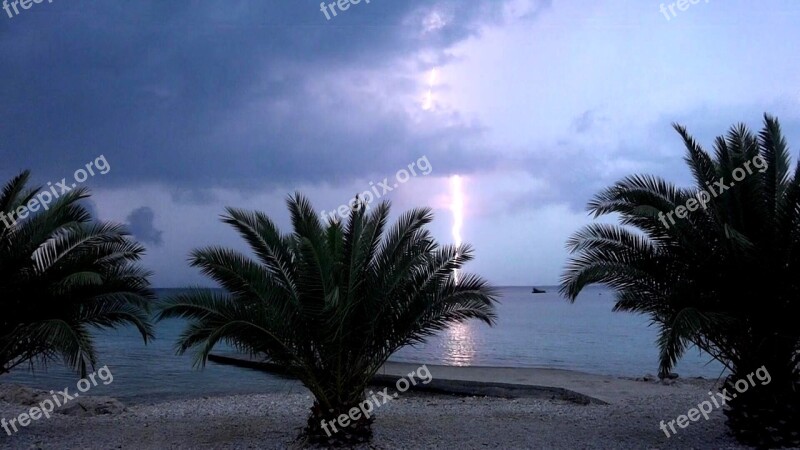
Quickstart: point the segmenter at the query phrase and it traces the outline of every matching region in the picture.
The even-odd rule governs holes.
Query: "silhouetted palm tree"
[[[573,253],[562,279],[561,292],[573,301],[589,283],[602,283],[617,290],[616,310],[646,314],[659,326],[660,368],[663,375],[671,369],[687,348],[695,344],[731,369],[726,386],[733,393],[733,383],[763,366],[773,378],[768,385],[753,387],[730,402],[729,425],[743,442],[764,445],[799,445],[800,401],[796,356],[800,343],[800,200],[800,163],[792,175],[787,147],[777,120],[766,115],[763,130],[756,137],[743,125],[734,126],[726,136],[715,139],[715,156],[709,156],[681,126],[675,125],[687,148],[686,160],[695,179],[695,187],[684,190],[656,177],[640,175],[628,177],[597,195],[588,205],[595,217],[618,213],[622,226],[591,224],[572,237],[567,245]]]
[[[265,214],[228,208],[224,222],[234,227],[250,246],[256,259],[232,250],[216,247],[193,251],[190,263],[217,282],[225,292],[198,289],[172,298],[159,317],[183,317],[191,322],[178,341],[181,354],[194,346],[199,365],[204,363],[213,347],[222,340],[251,355],[261,355],[285,367],[309,389],[315,398],[306,432],[314,442],[327,440],[320,428],[322,420],[330,420],[346,413],[365,398],[364,391],[371,378],[398,348],[419,342],[452,324],[476,318],[491,324],[494,318],[494,291],[478,276],[460,273],[456,284],[453,273],[473,257],[469,246],[439,246],[424,227],[433,219],[429,209],[416,209],[404,214],[392,229],[385,233],[389,210],[388,202],[380,204],[370,213],[366,213],[366,204],[352,212],[344,225],[336,221],[322,224],[306,199],[298,194],[288,200],[294,232],[283,235]],[[361,418],[332,438],[339,441],[369,439],[372,419]]]
[[[54,357],[62,357],[65,363],[85,376],[88,367],[96,365],[96,355],[90,331],[94,328],[108,328],[130,324],[137,327],[145,341],[153,336],[147,308],[154,296],[149,287],[148,274],[133,263],[143,254],[143,247],[128,238],[126,233],[119,225],[102,222],[92,222],[90,214],[79,202],[89,196],[85,189],[76,189],[66,193],[48,206],[32,202],[41,189],[25,189],[30,173],[25,171],[7,183],[0,194],[0,210],[3,220],[0,224],[0,305],[3,311],[0,317],[0,375],[21,364],[47,361]],[[31,205],[29,214],[18,208]],[[19,220],[19,212],[28,217]]]

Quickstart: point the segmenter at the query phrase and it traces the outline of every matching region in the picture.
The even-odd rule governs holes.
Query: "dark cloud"
[[[577,133],[581,134],[586,132],[590,130],[598,119],[596,115],[596,110],[587,110],[579,116],[573,120],[573,128]]]
[[[246,189],[269,187],[278,183],[331,182],[392,170],[423,154],[459,172],[486,166],[485,150],[480,145],[481,128],[459,121],[419,131],[406,111],[382,107],[378,93],[360,89],[374,79],[387,84],[394,96],[410,95],[414,85],[393,69],[399,57],[408,58],[425,49],[434,56],[418,63],[420,70],[447,58],[443,49],[478,32],[481,24],[502,20],[502,1],[385,1],[359,4],[328,23],[315,0],[274,1],[118,2],[74,1],[40,5],[0,24],[0,58],[3,62],[3,81],[0,85],[0,151],[7,166],[0,168],[0,173],[30,167],[43,177],[58,177],[102,153],[114,167],[114,174],[102,180],[105,186],[158,182],[189,190],[223,187]],[[422,26],[432,10],[447,19],[441,28],[425,33]],[[338,72],[354,78],[347,80],[331,80]]]
[[[159,246],[163,245],[162,231],[155,228],[153,224],[154,220],[154,213],[152,209],[148,207],[141,207],[132,211],[127,217],[129,230],[134,237],[143,243]]]

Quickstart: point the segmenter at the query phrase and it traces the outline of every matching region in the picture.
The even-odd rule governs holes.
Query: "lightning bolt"
[[[452,237],[455,245],[459,247],[462,243],[462,237],[461,233],[463,224],[464,202],[462,179],[459,175],[454,175],[450,177],[451,201],[450,209],[453,215]],[[454,279],[456,284],[458,284],[459,278],[457,268],[454,272]]]

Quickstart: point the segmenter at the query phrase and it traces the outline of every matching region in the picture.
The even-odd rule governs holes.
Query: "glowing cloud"
[[[428,89],[423,102],[422,108],[425,110],[429,110],[433,109],[434,104],[433,99],[433,88],[436,83],[438,73],[436,68],[433,68],[430,72],[428,79]]]

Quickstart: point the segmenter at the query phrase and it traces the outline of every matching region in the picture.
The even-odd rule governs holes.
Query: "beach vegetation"
[[[587,207],[595,217],[613,215],[620,224],[591,223],[569,239],[568,248],[572,253],[561,282],[561,291],[572,302],[589,283],[601,283],[616,290],[615,310],[646,314],[659,329],[660,373],[665,377],[689,348],[698,347],[729,369],[724,388],[734,393],[733,382],[763,366],[768,369],[773,381],[731,398],[726,412],[730,428],[742,442],[761,447],[800,446],[800,376],[797,356],[800,348],[800,163],[792,171],[788,145],[777,119],[765,114],[762,129],[756,135],[744,125],[736,125],[714,141],[714,154],[707,153],[683,126],[674,125],[685,147],[685,159],[695,183],[686,189],[652,175],[630,175],[596,195]],[[745,171],[744,167],[755,162],[767,163],[757,170]],[[664,218],[672,213],[678,220],[664,224]]]
[[[167,299],[159,318],[186,318],[189,324],[177,342],[179,354],[193,349],[198,365],[205,364],[211,351],[221,341],[246,354],[282,366],[311,392],[314,399],[303,438],[314,443],[343,443],[369,441],[373,417],[360,416],[329,438],[320,426],[333,421],[362,404],[371,379],[393,353],[404,346],[416,344],[454,324],[477,318],[491,325],[494,320],[495,289],[477,275],[460,272],[463,265],[474,257],[470,245],[439,245],[425,226],[434,219],[429,208],[414,209],[403,214],[391,228],[387,228],[390,210],[388,202],[368,206],[362,201],[355,203],[346,220],[333,219],[322,222],[307,199],[298,193],[287,199],[293,232],[282,234],[275,222],[263,213],[228,208],[222,220],[235,229],[248,245],[252,255],[220,246],[193,250],[189,263],[218,284],[221,289],[193,289]]]
[[[8,223],[0,223],[0,344],[0,375],[18,366],[33,368],[37,364],[43,364],[60,359],[83,377],[98,361],[92,330],[133,325],[137,328],[145,342],[154,336],[148,307],[156,299],[148,281],[149,273],[137,264],[146,249],[130,237],[122,225],[95,220],[83,201],[90,196],[85,187],[70,190],[48,205],[35,204],[37,196],[48,188],[28,188],[30,172],[24,171],[5,184],[0,193],[0,214]]]

